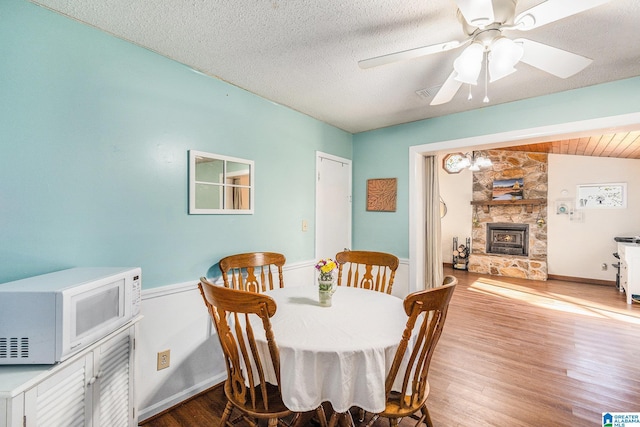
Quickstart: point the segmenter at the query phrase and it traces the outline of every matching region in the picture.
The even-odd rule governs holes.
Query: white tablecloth
[[[283,288],[267,292],[277,303],[277,312],[271,320],[280,355],[282,391],[284,402],[292,411],[312,411],[325,401],[329,401],[337,412],[344,412],[354,405],[371,412],[381,412],[385,406],[384,392],[386,375],[390,368],[407,319],[403,309],[403,301],[397,297],[370,290],[339,286],[333,296],[332,307],[321,307],[318,303],[318,288],[313,286]]]

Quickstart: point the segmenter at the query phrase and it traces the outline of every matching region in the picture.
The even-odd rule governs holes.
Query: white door
[[[351,160],[338,157],[316,151],[316,243],[315,247],[316,259],[327,258],[334,258],[336,253],[351,247]]]

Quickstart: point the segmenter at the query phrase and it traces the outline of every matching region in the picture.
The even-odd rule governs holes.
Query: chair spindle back
[[[277,270],[277,286],[281,288],[284,287],[283,268],[287,258],[282,254],[271,252],[253,252],[228,256],[220,260],[219,266],[222,273],[225,287],[234,289],[260,293],[265,291],[274,289],[276,282],[274,282],[274,274]]]
[[[270,403],[270,394],[267,381],[266,369],[273,369],[276,376],[276,387],[280,392],[280,369],[279,354],[272,329],[270,319],[276,312],[276,304],[271,297],[252,292],[242,291],[214,285],[202,277],[199,286],[203,299],[216,328],[225,359],[228,377],[224,392],[230,393],[234,403],[239,403],[257,412],[267,412],[275,410]],[[251,315],[259,316],[267,341],[270,360],[261,360],[252,324],[250,320]]]
[[[458,280],[452,276],[445,276],[442,286],[435,288],[416,292],[407,296],[404,302],[404,307],[408,317],[407,323],[386,382],[386,394],[390,397],[392,387],[398,374],[403,375],[402,388],[398,396],[405,396],[398,401],[400,409],[405,409],[422,405],[429,390],[427,376],[431,360],[437,343],[441,335],[447,314],[450,300]],[[399,368],[409,346],[409,342],[413,335],[415,340],[409,355],[409,365],[405,372],[399,372]]]
[[[399,259],[394,255],[382,252],[366,251],[344,251],[336,254],[336,261],[338,265],[338,286],[349,286],[369,289],[389,294],[391,294],[395,276],[399,263]]]

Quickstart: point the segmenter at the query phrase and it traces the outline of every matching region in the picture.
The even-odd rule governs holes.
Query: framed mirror
[[[253,161],[192,150],[189,150],[189,214],[253,214],[254,204],[254,165]]]

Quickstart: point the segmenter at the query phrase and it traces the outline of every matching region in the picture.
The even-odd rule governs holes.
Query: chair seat
[[[231,388],[230,382],[226,380],[224,388],[225,394],[228,400],[239,409],[251,416],[257,418],[281,418],[289,415],[292,413],[283,403],[281,395],[276,385],[267,384],[267,392],[268,410],[264,410],[264,404],[261,393],[258,385],[255,389],[256,401],[254,406],[249,398],[249,390],[247,387],[247,400],[243,402],[236,399]]]
[[[401,400],[402,396],[397,392],[391,392],[390,396],[388,397],[385,410],[378,415],[389,418],[401,418],[409,416],[415,413],[424,406],[428,397],[430,389],[428,381],[427,380],[424,398],[419,401],[411,403],[411,396],[404,396],[404,405],[401,407]]]

